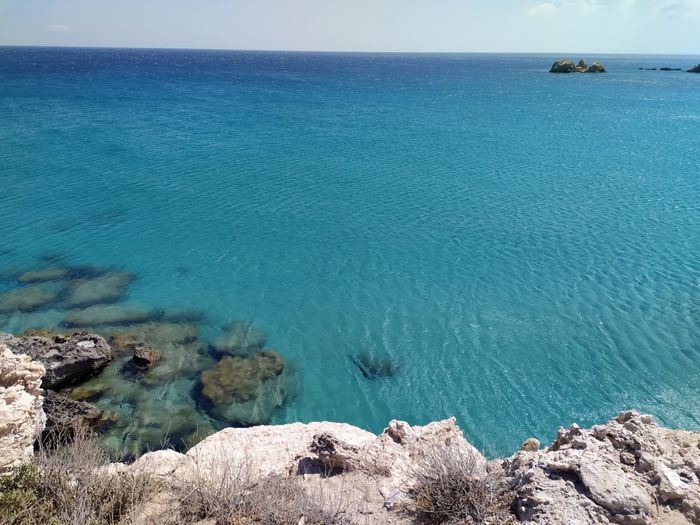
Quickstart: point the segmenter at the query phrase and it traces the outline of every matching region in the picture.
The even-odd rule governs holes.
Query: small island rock
[[[570,60],[557,60],[552,66],[549,73],[575,73],[577,70],[575,64]]]
[[[590,73],[605,73],[606,71],[604,67],[600,62],[594,61],[587,69],[585,72]]]
[[[600,62],[594,61],[589,67],[586,63],[582,58],[576,66],[572,60],[559,60],[555,61],[550,70],[550,73],[605,73],[606,71],[603,65]]]

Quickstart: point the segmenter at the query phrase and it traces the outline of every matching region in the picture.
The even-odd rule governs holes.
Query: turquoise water
[[[203,311],[202,341],[212,340],[230,320],[251,322],[298,374],[298,393],[273,415],[272,422],[338,420],[379,432],[392,417],[419,423],[455,415],[468,436],[488,453],[509,453],[529,435],[550,440],[559,424],[602,422],[626,407],[648,411],[670,426],[700,427],[700,75],[637,70],[641,67],[690,67],[700,61],[697,57],[601,57],[609,72],[604,75],[550,75],[551,56],[293,54],[173,51],[0,48],[0,289],[15,289],[18,273],[52,264],[111,266],[136,273],[128,304]],[[53,304],[41,311],[0,313],[0,331],[56,326],[67,313]],[[366,378],[351,357],[363,351],[388,357],[397,369],[390,377]],[[169,410],[179,396],[154,399],[152,405]]]

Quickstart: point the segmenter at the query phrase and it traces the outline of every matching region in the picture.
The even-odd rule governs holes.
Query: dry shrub
[[[117,470],[109,466],[110,460],[95,438],[81,430],[76,430],[71,442],[52,449],[39,450],[31,464],[17,470],[5,480],[4,486],[11,485],[13,490],[6,490],[0,484],[0,502],[10,496],[13,502],[26,502],[22,505],[0,506],[0,525],[96,525],[127,524],[133,521],[142,504],[155,488],[155,484],[148,475]]]
[[[249,461],[233,461],[223,453],[214,458],[207,458],[207,462],[199,462],[195,457],[195,466],[186,478],[177,482],[177,493],[180,515],[175,520],[178,524],[195,523],[201,520],[211,520],[218,525],[299,525],[343,525],[352,523],[350,506],[341,494],[324,490],[322,482],[304,482],[302,476],[271,475],[261,478],[253,476]]]
[[[411,491],[414,509],[420,520],[431,523],[451,523],[489,525],[500,525],[514,522],[510,509],[514,496],[504,475],[497,467],[486,465],[473,454],[457,447],[446,446],[430,448],[413,469],[415,483]]]

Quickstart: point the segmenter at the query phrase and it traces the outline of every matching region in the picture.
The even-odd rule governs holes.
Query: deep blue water
[[[609,71],[604,75],[550,75],[551,56],[302,54],[202,51],[0,48],[0,289],[14,289],[16,274],[50,264],[107,265],[134,272],[138,278],[129,289],[128,304],[203,311],[202,340],[210,340],[232,319],[251,322],[298,373],[298,394],[274,414],[273,422],[339,420],[380,432],[392,417],[419,423],[455,415],[467,435],[488,453],[508,453],[531,434],[548,442],[559,425],[600,423],[626,407],[651,412],[668,425],[700,429],[700,74],[637,70],[641,67],[692,67],[698,57],[600,57]],[[19,332],[28,327],[55,327],[68,313],[49,304],[46,310],[0,316],[0,330]],[[350,357],[360,352],[387,356],[398,368],[390,378],[367,379]],[[171,393],[153,398],[153,409],[169,411],[179,402]]]

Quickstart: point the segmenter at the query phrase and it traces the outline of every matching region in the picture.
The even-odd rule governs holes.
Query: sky
[[[278,50],[421,52],[547,52],[677,54],[700,55],[700,0],[245,0],[0,0],[0,45],[92,46]]]

